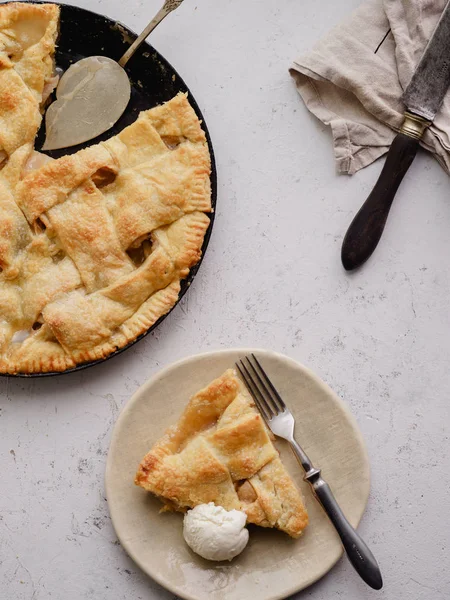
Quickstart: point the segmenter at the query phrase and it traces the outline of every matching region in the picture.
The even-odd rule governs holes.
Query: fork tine
[[[249,369],[251,370],[253,381],[255,385],[260,393],[264,398],[266,403],[271,409],[275,416],[278,414],[279,410],[276,403],[271,396],[270,392],[267,388],[256,370],[255,366],[253,365],[248,356],[246,356],[245,359],[247,361]]]
[[[241,367],[238,362],[235,363],[247,388],[248,389],[258,408],[263,417],[266,421],[270,421],[274,415],[272,409],[267,404],[265,400],[261,394],[250,374],[244,364],[242,360],[240,360]]]
[[[251,354],[265,380],[268,385],[273,393],[273,394],[278,402],[279,410],[284,410],[286,409],[286,405],[278,392],[267,375],[260,363],[254,354]]]
[[[249,357],[245,357],[254,375],[257,379],[259,383],[259,389],[263,391],[263,395],[269,398],[271,406],[275,415],[276,415],[284,410],[279,404],[274,396],[268,388],[266,384],[261,377],[256,368],[251,362]]]

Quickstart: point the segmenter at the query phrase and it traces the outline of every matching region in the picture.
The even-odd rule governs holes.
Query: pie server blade
[[[124,68],[127,63],[157,25],[171,12],[180,6],[183,0],[165,0],[164,5],[144,30],[127,50],[118,62],[104,56],[91,56],[73,63],[61,78],[56,90],[56,100],[48,107],[45,118],[46,128],[46,138],[42,150],[54,150],[74,146],[97,137],[112,127],[122,115],[130,101],[131,89],[129,78]]]

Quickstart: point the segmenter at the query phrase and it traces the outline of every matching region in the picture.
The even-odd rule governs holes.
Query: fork
[[[248,356],[236,363],[237,367],[244,382],[267,425],[275,435],[284,439],[289,443],[297,459],[305,471],[304,480],[310,484],[314,495],[321,505],[335,528],[351,563],[362,579],[371,587],[377,590],[381,589],[383,584],[380,570],[376,560],[371,551],[353,527],[349,523],[334,496],[329,486],[321,476],[321,470],[313,466],[310,459],[294,438],[294,418],[264,370],[256,357],[252,353],[251,360]]]

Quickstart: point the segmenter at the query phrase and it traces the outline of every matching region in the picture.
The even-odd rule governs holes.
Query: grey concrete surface
[[[347,225],[374,183],[383,163],[379,162],[351,178],[335,174],[330,132],[305,111],[287,71],[291,60],[312,44],[360,2],[353,0],[310,2],[303,0],[239,0],[205,1],[188,0],[153,34],[153,45],[173,64],[191,88],[207,120],[216,152],[219,180],[219,196],[215,228],[205,260],[188,294],[157,331],[118,358],[85,372],[47,380],[0,379],[0,598],[7,600],[168,600],[174,597],[144,575],[125,554],[115,538],[104,494],[103,476],[110,435],[118,413],[136,389],[161,367],[193,353],[232,346],[260,346],[283,352],[314,369],[349,404],[367,441],[372,467],[372,493],[360,528],[382,565],[386,588],[378,593],[367,589],[344,558],[322,581],[294,597],[299,600],[444,600],[450,597],[450,440],[450,366],[450,181],[435,161],[421,152],[401,187],[381,244],[373,260],[360,272],[349,275],[340,267],[340,245]],[[74,3],[118,19],[136,30],[143,28],[161,0],[79,0]]]

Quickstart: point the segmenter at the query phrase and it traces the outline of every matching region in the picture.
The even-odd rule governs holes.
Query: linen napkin
[[[290,70],[298,90],[308,109],[324,123],[331,126],[338,172],[352,174],[366,166],[388,151],[390,145],[403,120],[404,107],[401,96],[409,81],[446,4],[446,0],[367,0],[343,23],[335,28],[307,54],[295,60]],[[450,174],[450,94],[447,94],[440,111],[430,128],[425,133],[420,145],[432,152],[444,169]]]

